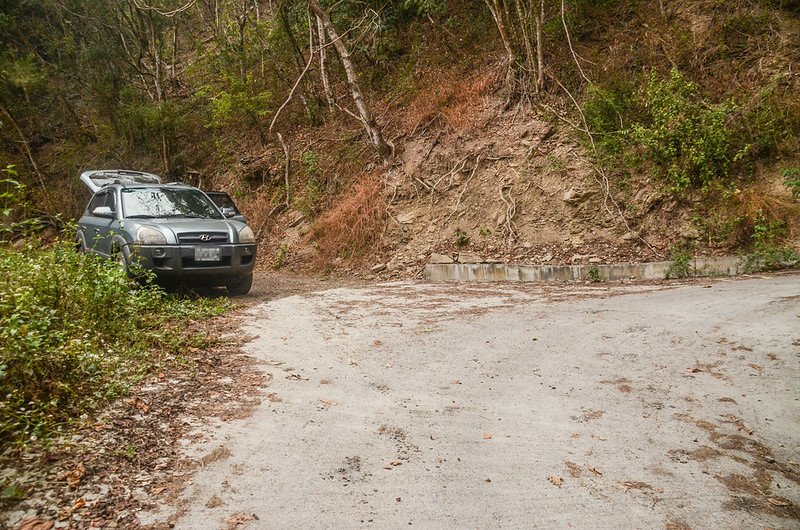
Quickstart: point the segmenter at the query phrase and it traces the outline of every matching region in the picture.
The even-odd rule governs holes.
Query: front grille
[[[228,243],[228,234],[224,232],[187,232],[185,233],[178,234],[178,239],[181,244],[190,244],[195,245]]]

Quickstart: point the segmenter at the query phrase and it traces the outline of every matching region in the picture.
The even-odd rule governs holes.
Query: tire
[[[125,271],[128,276],[131,276],[131,271],[129,265],[129,260],[125,253],[122,249],[115,248],[112,254],[112,259]]]
[[[251,290],[253,279],[253,275],[249,274],[226,286],[229,296],[239,296],[247,294]]]

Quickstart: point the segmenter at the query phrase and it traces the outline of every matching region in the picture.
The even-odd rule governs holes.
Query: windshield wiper
[[[175,213],[177,214],[172,214],[164,217],[173,218],[195,218],[202,219],[207,218],[204,216],[199,214],[189,213]]]
[[[140,214],[136,215],[130,215],[126,216],[126,219],[148,219],[157,218],[156,216],[145,214]]]

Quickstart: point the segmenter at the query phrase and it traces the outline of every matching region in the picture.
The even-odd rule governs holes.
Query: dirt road
[[[749,527],[796,528],[800,521],[800,280],[798,275],[675,286],[599,287],[391,284],[367,288],[345,288],[270,301],[252,308],[246,331],[257,337],[246,348],[273,377],[254,416],[215,426],[194,456],[206,462],[177,502],[140,517],[145,524],[176,520],[178,528],[408,526],[441,527]]]

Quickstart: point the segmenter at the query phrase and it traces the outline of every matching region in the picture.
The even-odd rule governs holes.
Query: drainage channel
[[[431,263],[425,266],[424,275],[430,281],[514,281],[529,282],[552,281],[617,281],[635,279],[655,280],[665,278],[673,263],[672,261],[622,264],[558,265],[537,265],[490,263]],[[739,257],[718,257],[714,258],[697,258],[690,261],[683,275],[695,277],[710,276],[733,276],[745,272],[745,261]]]

